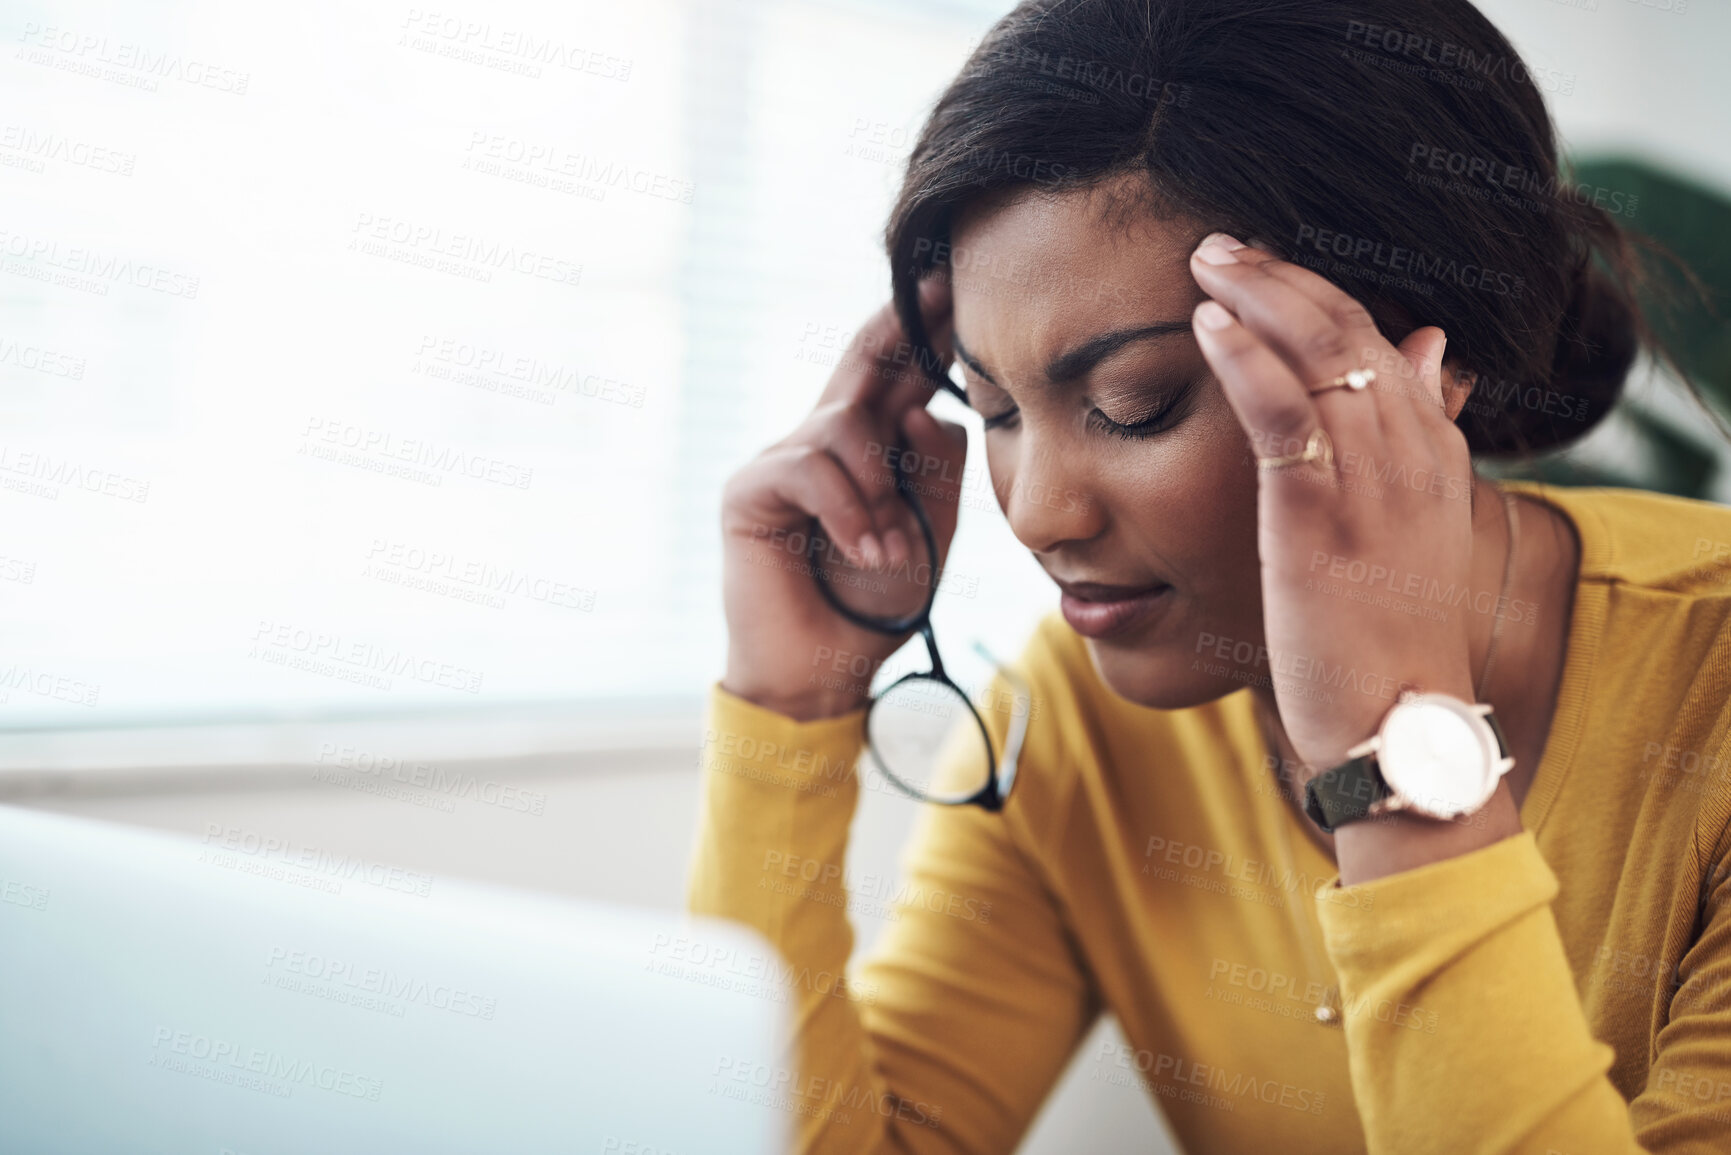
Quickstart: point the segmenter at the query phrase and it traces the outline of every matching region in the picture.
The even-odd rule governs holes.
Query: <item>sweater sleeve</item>
[[[1607,1077],[1614,1050],[1592,1036],[1551,908],[1559,884],[1529,830],[1484,848],[1352,886],[1318,888],[1317,907],[1327,949],[1339,976],[1352,1084],[1370,1152],[1409,1155],[1463,1151],[1533,1155],[1677,1155],[1731,1150],[1731,887],[1721,885],[1706,909],[1710,918],[1688,959],[1692,980],[1674,1001],[1670,1021],[1658,1037],[1647,1088],[1629,1104]]]
[[[716,682],[711,688],[702,764],[703,790],[696,847],[688,878],[688,907],[695,913],[738,920],[763,933],[781,953],[798,1069],[786,1096],[801,1155],[1006,1155],[1014,1149],[1100,1008],[1060,918],[1058,907],[1008,832],[1008,814],[898,799],[920,808],[895,887],[865,886],[890,909],[887,926],[872,954],[844,984],[822,977],[842,975],[854,944],[848,902],[847,843],[861,780],[852,770],[862,747],[863,712],[802,723],[727,693]]]

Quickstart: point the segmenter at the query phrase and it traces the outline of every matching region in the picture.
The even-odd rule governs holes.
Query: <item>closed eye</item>
[[[1170,428],[1182,414],[1180,410],[1194,394],[1201,381],[1199,377],[1191,381],[1174,393],[1151,415],[1133,423],[1116,422],[1096,407],[1090,412],[1089,419],[1094,428],[1108,435],[1129,440],[1138,440],[1150,438]],[[982,426],[986,431],[1009,427],[1019,416],[1019,408],[1013,405],[1002,412],[982,418]]]
[[[1097,409],[1093,410],[1090,416],[1097,428],[1111,436],[1127,439],[1145,439],[1163,431],[1175,405],[1167,404],[1150,417],[1131,424],[1122,424],[1114,421]]]
[[[1114,421],[1096,407],[1089,416],[1097,428],[1108,435],[1125,439],[1138,440],[1155,436],[1175,424],[1181,407],[1196,391],[1200,380],[1193,380],[1176,392],[1150,416],[1133,423],[1121,423]]]

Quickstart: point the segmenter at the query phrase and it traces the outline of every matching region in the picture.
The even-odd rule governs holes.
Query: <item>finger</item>
[[[922,317],[926,327],[928,339],[946,371],[953,356],[951,337],[953,333],[953,296],[949,277],[930,276],[919,283],[919,295]]]
[[[1241,260],[1256,264],[1318,305],[1323,311],[1345,323],[1349,319],[1361,326],[1367,324],[1370,332],[1375,335],[1374,348],[1359,351],[1360,365],[1369,363],[1364,360],[1366,353],[1373,358],[1393,347],[1376,328],[1372,318],[1359,300],[1335,282],[1304,266],[1278,258],[1269,246],[1252,241],[1247,247],[1248,251],[1237,253]]]
[[[1440,361],[1447,340],[1442,330],[1433,326],[1427,326],[1410,333],[1398,347],[1391,348],[1387,364],[1370,387],[1383,397],[1382,413],[1386,440],[1391,453],[1421,460],[1434,450],[1438,431],[1449,422],[1441,403]]]
[[[866,321],[852,337],[819,399],[819,405],[835,402],[869,404],[888,387],[878,368],[883,349],[892,346],[901,329],[892,303],[886,303]]]
[[[937,393],[930,379],[916,379],[910,374],[905,376],[891,388],[878,404],[886,422],[893,427],[898,427],[902,418],[909,409],[926,407]]]
[[[1441,361],[1447,337],[1441,329],[1429,325],[1413,332],[1398,346],[1391,344],[1376,327],[1362,303],[1338,285],[1311,270],[1278,258],[1254,244],[1233,252],[1242,262],[1252,264],[1299,292],[1340,323],[1351,341],[1353,333],[1361,338],[1356,351],[1349,351],[1346,359],[1354,369],[1373,368],[1378,376],[1368,388],[1377,395],[1373,405],[1386,446],[1417,449],[1425,448],[1434,413],[1442,413]],[[1354,392],[1336,388],[1318,394],[1318,403],[1332,431],[1335,412],[1345,413]]]
[[[932,372],[907,372],[887,391],[883,403],[884,412],[892,425],[898,425],[907,408],[927,405],[938,390],[931,387],[939,377],[946,382],[953,357],[953,316],[950,285],[947,279],[933,276],[920,283],[920,300],[931,359],[926,361]],[[917,356],[909,345],[907,355],[909,361]]]
[[[765,453],[738,474],[734,483],[746,489],[747,498],[737,506],[754,520],[750,530],[753,536],[763,536],[763,527],[786,528],[815,516],[828,536],[857,563],[876,569],[889,559],[871,503],[861,493],[848,470],[827,450],[810,444]]]
[[[1203,353],[1258,458],[1289,455],[1302,452],[1313,430],[1323,426],[1322,418],[1305,387],[1287,363],[1264,341],[1240,322],[1219,301],[1203,301],[1193,313],[1193,329]],[[1325,468],[1323,461],[1315,461],[1295,468]],[[1343,446],[1335,444],[1337,464]],[[1336,431],[1327,429],[1332,440]]]
[[[902,425],[911,456],[918,464],[918,469],[910,474],[919,487],[916,495],[929,513],[935,531],[941,542],[948,537],[957,520],[963,485],[968,444],[966,428],[959,424],[941,420],[924,407],[912,407],[904,413]]]
[[[824,448],[842,464],[869,503],[875,503],[884,496],[893,493],[897,430],[886,421],[877,407],[835,401],[821,406],[786,440],[788,445],[814,445]]]
[[[1367,310],[1343,293],[1326,308],[1306,293],[1270,271],[1278,260],[1221,234],[1213,234],[1192,255],[1191,266],[1199,285],[1280,357],[1308,390],[1315,390],[1331,436],[1341,434],[1368,447],[1381,440],[1379,404],[1355,390],[1319,390],[1319,386],[1359,366],[1358,361],[1372,339],[1384,344]]]
[[[911,411],[923,411],[935,394],[930,375],[911,367],[918,364],[910,343],[904,341],[889,359],[898,362],[904,370],[883,395],[874,401],[844,403],[840,408],[864,423],[864,428],[838,429],[829,444],[863,447],[863,454],[837,450],[844,462],[853,463],[855,478],[870,502],[881,509],[884,495],[893,493],[898,469],[919,467],[918,452],[896,444],[901,436],[904,417]],[[919,289],[928,345],[939,361],[926,363],[939,375],[946,374],[953,354],[953,314],[951,310],[951,292],[946,279],[934,277],[920,283]],[[885,524],[885,517],[878,517],[878,526],[894,559],[899,561],[904,536]],[[903,510],[892,508],[889,512],[894,521],[917,532],[917,522],[901,517]]]
[[[1360,302],[1323,277],[1220,233],[1211,235],[1195,252],[1192,267],[1209,280],[1201,286],[1285,357],[1304,380],[1311,385],[1337,376],[1361,364],[1364,349],[1386,344],[1369,313]]]
[[[1424,402],[1427,398],[1440,405],[1437,382],[1431,380],[1423,358],[1429,344],[1414,353],[1404,341],[1398,346],[1389,342],[1371,321],[1362,346],[1355,353],[1353,368],[1375,370],[1378,379],[1369,386],[1392,400],[1399,398],[1409,402]],[[1302,266],[1275,258],[1253,243],[1247,247],[1259,255],[1250,257],[1270,274],[1306,295],[1332,316],[1369,317],[1359,301],[1335,283]],[[1423,405],[1381,405],[1377,407],[1386,430],[1393,420],[1404,425],[1408,410],[1423,416]],[[1446,341],[1440,329],[1434,329],[1438,339]],[[1408,335],[1409,341],[1423,329]]]
[[[882,405],[834,404],[800,439],[823,447],[842,465],[864,500],[890,564],[899,564],[909,559],[918,526],[898,488],[898,478],[907,471],[919,469],[918,454],[910,449],[900,428],[886,418]]]
[[[948,283],[939,278],[929,278],[920,284],[921,315],[930,335],[935,328],[943,337],[946,347],[925,352],[914,350],[904,331],[892,301],[885,304],[856,332],[818,402],[842,401],[865,405],[880,403],[899,386],[907,387],[911,395],[928,399],[936,384],[933,376],[920,367],[934,368],[933,356],[947,372],[948,322],[951,310],[951,298]]]

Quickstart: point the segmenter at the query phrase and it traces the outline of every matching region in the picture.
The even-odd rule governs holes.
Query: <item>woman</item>
[[[752,924],[780,948],[799,1013],[799,1073],[779,1089],[807,1152],[1010,1152],[1098,1013],[1115,1013],[1129,1042],[1094,1057],[1094,1074],[1151,1093],[1187,1151],[1691,1152],[1731,1150],[1731,640],[1723,569],[1731,510],[1655,494],[1475,479],[1471,457],[1555,448],[1583,436],[1614,403],[1644,330],[1628,289],[1634,265],[1612,218],[1559,175],[1539,81],[1467,0],[1030,0],[1000,22],[938,102],[916,146],[887,234],[896,301],[868,323],[807,422],[734,476],[724,495],[728,664],[711,697],[702,829],[689,883],[691,909]],[[1002,809],[925,805],[905,865],[911,893],[851,988],[809,980],[841,973],[852,944],[842,873],[858,779],[826,772],[858,756],[870,672],[902,643],[843,620],[782,543],[815,520],[865,573],[903,571],[919,539],[894,478],[914,461],[941,552],[955,527],[965,435],[924,408],[954,357],[983,424],[992,487],[1013,531],[1063,591],[1016,665],[1034,701],[1014,789]],[[840,654],[868,677],[813,677],[820,658]],[[1001,758],[1011,717],[994,708],[987,721]]]

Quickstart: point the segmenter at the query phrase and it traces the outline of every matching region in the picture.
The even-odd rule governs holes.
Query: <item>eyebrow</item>
[[[1045,375],[1052,384],[1065,384],[1085,375],[1101,362],[1135,341],[1155,339],[1193,331],[1190,322],[1186,320],[1162,322],[1140,327],[1117,330],[1098,335],[1078,346],[1053,358],[1046,367]],[[1001,388],[998,382],[965,347],[958,334],[952,334],[952,344],[958,358],[974,372],[989,383]]]

